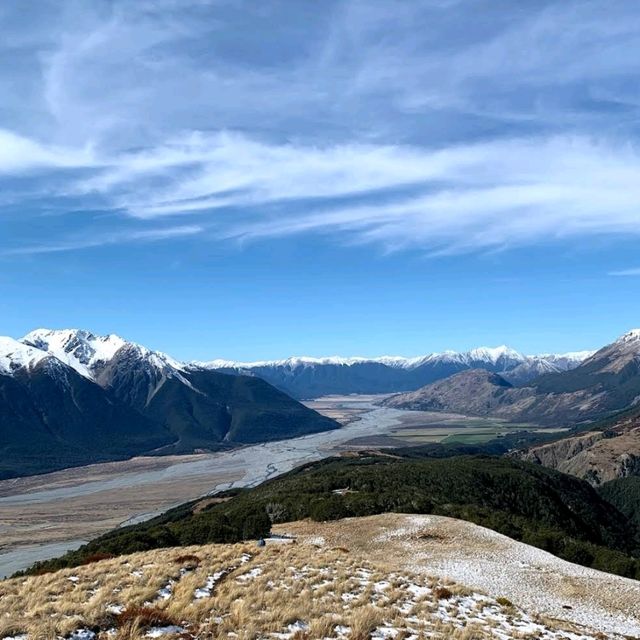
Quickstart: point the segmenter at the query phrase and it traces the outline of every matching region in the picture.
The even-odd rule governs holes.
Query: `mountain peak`
[[[486,360],[496,363],[501,358],[507,358],[518,361],[523,361],[527,358],[515,350],[505,345],[502,345],[497,347],[480,347],[469,351],[468,354],[471,359]]]
[[[616,342],[617,343],[633,343],[640,342],[640,329],[633,329],[620,336]]]
[[[82,375],[93,380],[95,371],[104,364],[113,360],[117,353],[126,348],[130,353],[147,360],[153,365],[161,368],[182,369],[183,365],[164,353],[153,351],[139,344],[127,341],[116,334],[110,334],[101,336],[85,330],[77,329],[66,329],[54,330],[41,328],[33,331],[24,336],[20,342],[47,352],[73,368]]]
[[[41,328],[33,331],[24,336],[21,342],[47,352],[73,368],[79,373],[88,378],[92,378],[91,370],[97,363],[111,360],[116,352],[126,344],[125,340],[114,334],[103,336],[98,336],[86,330],[70,329],[53,330]]]

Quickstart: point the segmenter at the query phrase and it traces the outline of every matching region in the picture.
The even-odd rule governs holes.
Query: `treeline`
[[[97,554],[123,554],[160,547],[235,541],[266,536],[272,524],[308,518],[320,521],[390,512],[433,514],[465,519],[553,553],[570,561],[626,576],[640,578],[639,539],[637,526],[585,482],[546,468],[503,457],[480,455],[462,455],[446,458],[420,458],[414,449],[409,457],[369,456],[354,458],[332,458],[304,466],[250,490],[238,490],[219,495],[229,500],[207,506],[201,500],[188,503],[147,522],[113,531],[58,559],[37,564],[28,573],[36,573],[81,564]]]

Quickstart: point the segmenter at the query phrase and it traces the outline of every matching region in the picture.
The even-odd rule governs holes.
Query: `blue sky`
[[[640,14],[633,0],[600,2],[428,0],[423,2],[174,0],[40,2],[29,14],[19,2],[0,3],[0,311],[4,334],[17,337],[36,327],[83,327],[100,333],[115,332],[181,358],[259,359],[294,355],[404,355],[505,343],[527,353],[595,348],[640,323],[640,84]]]

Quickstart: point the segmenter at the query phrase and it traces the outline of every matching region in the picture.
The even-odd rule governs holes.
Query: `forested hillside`
[[[160,547],[219,542],[230,542],[267,535],[272,524],[311,517],[316,520],[331,520],[349,516],[362,516],[386,512],[429,513],[460,518],[485,526],[574,562],[628,576],[640,576],[637,527],[629,519],[603,498],[586,482],[540,466],[502,457],[480,456],[457,456],[449,458],[408,458],[394,455],[367,455],[355,458],[332,458],[304,466],[253,489],[231,492],[185,504],[145,523],[114,531],[57,560],[47,562],[31,569],[36,572],[78,564],[97,554],[120,554]]]

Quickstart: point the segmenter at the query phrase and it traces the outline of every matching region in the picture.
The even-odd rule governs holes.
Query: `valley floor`
[[[308,402],[308,406],[342,420],[342,429],[292,439],[255,445],[220,453],[159,457],[143,457],[125,461],[92,465],[36,476],[0,481],[0,578],[40,560],[59,555],[61,546],[73,547],[122,524],[130,524],[160,513],[173,506],[209,493],[233,487],[251,487],[301,464],[339,453],[373,448],[404,446],[452,438],[477,440],[514,427],[505,423],[450,414],[404,411],[376,406],[372,403],[381,396],[333,396]]]
[[[349,422],[340,429],[287,440],[255,445],[220,453],[177,456],[135,458],[127,461],[91,465],[42,475],[0,481],[0,579],[39,560],[60,555],[61,544],[72,547],[120,525],[143,520],[191,499],[227,488],[254,486],[273,476],[290,470],[298,465],[346,450],[361,449],[359,444],[347,445],[348,441],[376,433],[382,433],[401,424],[405,412],[374,407],[369,397],[364,401],[355,399],[355,411],[362,419]]]
[[[640,634],[640,621],[636,607],[640,594],[640,583],[579,568],[471,524],[446,518],[390,514],[323,524],[303,522],[280,525],[276,530],[296,534],[295,540],[270,539],[264,548],[254,544],[218,545],[159,550],[104,560],[50,574],[0,582],[0,639],[34,640],[39,637],[65,637],[74,640],[160,638],[208,638],[298,640],[305,638],[363,639],[483,639],[600,640]],[[450,574],[464,578],[452,582]]]

